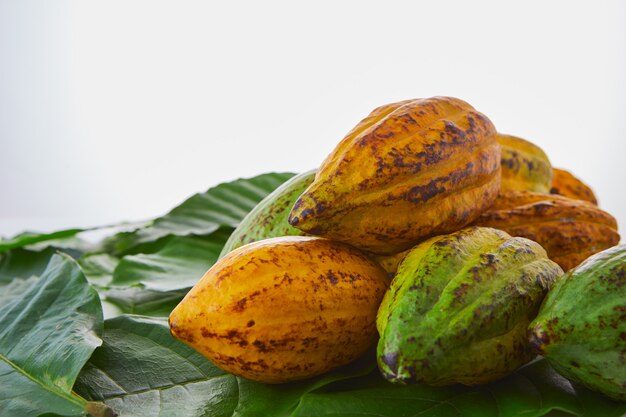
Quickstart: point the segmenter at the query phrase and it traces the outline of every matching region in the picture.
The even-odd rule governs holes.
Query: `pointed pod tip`
[[[538,353],[543,355],[545,353],[545,349],[550,340],[549,334],[545,331],[540,323],[535,323],[533,327],[529,329],[528,333],[529,337],[529,342],[534,351]]]
[[[393,383],[402,383],[403,379],[398,372],[398,363],[399,357],[398,352],[388,352],[379,354],[378,359],[378,366],[381,373],[386,380]]]
[[[300,218],[302,210],[303,203],[302,196],[300,196],[296,201],[293,206],[289,214],[288,219],[289,224],[295,227],[297,227],[300,222]]]
[[[305,194],[302,194],[295,203],[288,217],[288,221],[290,225],[310,234],[318,234],[319,225],[317,224],[318,206],[316,203],[312,208],[310,202],[316,202]]]

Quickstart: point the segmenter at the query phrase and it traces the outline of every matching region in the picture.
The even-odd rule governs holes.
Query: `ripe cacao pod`
[[[288,215],[294,203],[306,188],[312,183],[315,176],[316,170],[312,170],[293,177],[284,183],[261,201],[250,211],[233,232],[225,244],[220,254],[220,259],[231,251],[248,243],[274,237],[305,235],[302,231],[291,226],[288,221]]]
[[[418,382],[433,385],[445,385],[459,383],[470,385],[485,383],[503,377],[533,358],[534,354],[527,339],[527,327],[536,314],[543,298],[549,287],[563,272],[557,264],[547,258],[545,250],[537,243],[524,238],[514,238],[499,230],[488,228],[467,228],[452,234],[434,237],[411,249],[399,266],[398,271],[379,308],[377,324],[380,335],[377,355],[379,367],[385,377],[392,382],[407,383]]]
[[[194,348],[224,370],[249,379],[269,383],[280,383],[302,379],[320,374],[354,360],[368,349],[376,339],[375,315],[389,282],[387,275],[383,269],[355,248],[345,244],[315,237],[292,236],[274,238],[251,243],[234,250],[216,263],[191,290],[169,316],[171,333],[176,337]]]
[[[598,204],[597,199],[591,188],[585,184],[579,179],[569,172],[565,170],[554,168],[553,171],[553,178],[550,193],[552,194],[556,194],[575,199],[584,200],[596,205]]]
[[[616,220],[609,214],[590,203],[561,196],[523,191],[502,192],[491,208],[479,217],[475,225],[492,227],[503,230],[512,235],[524,237],[536,241],[546,249],[548,256],[566,271],[576,266],[585,259],[593,254],[615,245],[619,242],[620,237],[618,233]]]
[[[568,378],[582,383],[592,389],[619,400],[626,400],[626,245],[614,247],[594,255],[562,277],[550,290],[537,317],[529,327],[530,341],[540,354],[544,356],[557,371]]]
[[[497,140],[501,147],[502,151],[501,159],[502,171],[501,190],[508,191],[523,190],[549,193],[552,182],[552,166],[547,156],[543,150],[534,144],[521,138],[509,135],[497,134]]]
[[[408,100],[379,107],[357,125],[338,145],[322,164],[311,186],[299,197],[290,214],[289,223],[308,233],[346,242],[365,250],[380,254],[396,253],[411,247],[417,242],[431,236],[456,230],[470,223],[493,202],[500,188],[500,147],[497,142],[495,126],[484,116],[463,100],[446,97]]]
[[[405,257],[410,250],[410,249],[394,254],[388,255],[371,255],[372,258],[386,271],[392,279],[397,271],[399,265]]]

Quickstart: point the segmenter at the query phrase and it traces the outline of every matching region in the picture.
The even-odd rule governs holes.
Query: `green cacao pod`
[[[530,326],[529,331],[531,344],[549,361],[558,372],[567,377],[615,399],[626,400],[626,245],[620,245],[596,254],[563,276],[550,290],[537,317]]]
[[[220,253],[220,259],[231,251],[246,244],[273,237],[306,235],[302,231],[291,226],[288,221],[289,213],[294,203],[302,193],[313,181],[317,170],[312,170],[293,177],[284,183],[265,198],[245,217],[231,235]]]
[[[534,357],[527,338],[527,327],[536,314],[547,290],[562,273],[561,267],[547,258],[545,250],[536,242],[523,238],[513,238],[506,233],[493,228],[467,228],[452,234],[434,237],[413,248],[402,261],[378,311],[377,326],[380,336],[377,353],[378,365],[386,379],[399,383],[419,382],[431,385],[445,385],[459,383],[470,385],[484,383],[503,377]]]
[[[536,145],[524,139],[517,137],[498,133],[497,140],[501,147],[502,152],[501,157],[502,170],[501,189],[506,191],[521,190],[533,191],[547,193],[551,190],[553,171],[550,161],[544,151]]]

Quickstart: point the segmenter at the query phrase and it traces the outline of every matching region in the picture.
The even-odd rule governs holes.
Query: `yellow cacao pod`
[[[308,233],[346,242],[373,253],[388,254],[399,252],[430,236],[457,230],[470,223],[492,204],[500,189],[500,147],[496,140],[496,131],[489,119],[463,100],[447,97],[408,100],[379,107],[357,125],[338,145],[322,164],[313,182],[296,202],[290,214],[289,221],[292,225]]]
[[[400,264],[412,248],[395,254],[385,255],[370,255],[388,274],[390,277],[394,277]]]
[[[268,239],[248,244],[232,251],[213,266],[172,312],[169,319],[172,334],[197,350],[224,370],[249,379],[269,383],[280,383],[307,378],[348,363],[364,353],[376,339],[375,319],[378,307],[389,283],[387,275],[382,268],[358,250],[342,243],[314,237],[291,236]]]
[[[554,168],[553,173],[554,173],[550,193],[552,194],[556,194],[575,199],[584,200],[596,205],[598,204],[597,199],[591,188],[584,183],[568,171],[562,169]]]
[[[510,135],[498,134],[497,140],[501,147],[502,151],[501,159],[502,171],[501,190],[506,191],[533,191],[545,193],[549,193],[552,182],[552,166],[547,156],[543,150],[534,144],[524,139]]]
[[[500,229],[514,236],[524,237],[536,241],[544,247],[550,259],[557,263],[566,271],[576,266],[591,255],[613,246],[619,242],[620,237],[617,231],[617,222],[611,215],[590,203],[561,196],[523,191],[502,192],[491,208],[480,216],[474,224]]]

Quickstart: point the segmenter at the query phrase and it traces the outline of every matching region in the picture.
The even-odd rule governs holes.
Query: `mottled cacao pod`
[[[455,98],[436,97],[427,99],[408,100],[379,107],[357,125],[339,144],[322,164],[313,183],[296,202],[289,218],[292,225],[308,233],[346,242],[373,253],[388,254],[399,252],[430,236],[457,230],[470,223],[492,203],[500,189],[500,147],[496,140],[496,129],[490,121],[466,102]]]
[[[410,250],[410,249],[394,254],[388,255],[370,255],[379,265],[385,269],[390,277],[394,276],[400,264]]]
[[[576,266],[585,259],[593,254],[615,245],[619,242],[620,237],[618,233],[616,220],[609,214],[590,203],[561,196],[523,191],[502,192],[491,208],[480,216],[474,224],[501,229],[514,236],[526,237],[539,243],[546,249],[548,256],[566,271]]]
[[[509,135],[497,134],[497,140],[501,147],[502,151],[501,159],[502,171],[501,190],[506,191],[523,190],[549,193],[552,182],[552,166],[547,156],[543,150],[534,144],[521,138]]]
[[[592,389],[619,400],[626,400],[626,244],[608,249],[591,257],[562,277],[549,292],[537,317],[529,327],[531,343],[553,366],[558,372],[568,378],[582,383]]]
[[[503,377],[533,358],[534,354],[527,339],[527,326],[536,315],[547,289],[563,273],[560,267],[548,258],[543,248],[535,242],[524,238],[514,238],[499,230],[488,228],[467,228],[452,234],[434,237],[411,249],[403,260],[378,312],[377,325],[380,335],[377,355],[379,367],[384,376],[392,382],[407,383],[418,382],[433,385],[445,385],[459,383],[470,385],[485,383]]]
[[[220,254],[220,258],[236,248],[252,242],[274,237],[305,235],[302,231],[291,226],[288,222],[288,215],[294,203],[306,188],[312,183],[315,176],[316,170],[312,170],[293,177],[284,183],[261,201],[250,211],[233,232],[224,246]]]
[[[550,194],[556,194],[575,199],[584,200],[596,205],[598,204],[597,198],[590,187],[585,184],[579,179],[569,172],[565,170],[554,168],[553,171],[553,176]]]
[[[386,272],[358,250],[346,244],[313,237],[289,236],[258,241],[236,249],[217,262],[191,290],[172,312],[169,319],[172,334],[197,350],[224,370],[249,379],[269,383],[281,383],[311,377],[348,363],[363,354],[376,340],[375,315],[389,282]]]

